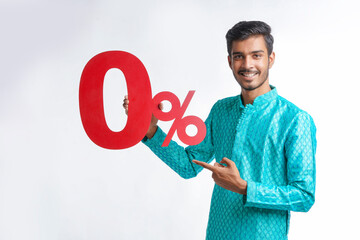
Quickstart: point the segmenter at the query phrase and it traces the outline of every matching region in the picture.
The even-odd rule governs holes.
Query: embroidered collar
[[[248,107],[259,107],[264,105],[268,103],[277,98],[278,95],[276,87],[270,85],[271,90],[268,92],[255,98],[253,104],[247,104]],[[245,108],[242,101],[241,95],[240,93],[239,98],[240,106],[241,108]]]

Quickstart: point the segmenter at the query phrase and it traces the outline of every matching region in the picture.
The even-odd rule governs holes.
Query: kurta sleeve
[[[178,145],[175,141],[171,141],[167,147],[161,147],[166,135],[158,126],[158,128],[154,136],[150,139],[145,138],[141,141],[146,145],[165,163],[172,169],[182,177],[186,179],[194,177],[200,172],[203,168],[197,165],[192,162],[194,159],[208,163],[212,161],[214,157],[214,149],[212,135],[212,119],[213,111],[211,111],[208,117],[205,122],[206,128],[206,135],[204,140],[200,144],[184,148]]]
[[[254,207],[271,209],[288,210],[294,211],[307,212],[315,202],[315,167],[316,135],[316,128],[310,115],[305,112],[299,112],[296,116],[290,126],[285,143],[285,151],[288,185],[284,186],[267,185],[259,182],[248,181],[247,194],[244,198],[245,207]]]

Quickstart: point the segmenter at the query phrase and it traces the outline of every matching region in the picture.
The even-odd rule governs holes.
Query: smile
[[[246,72],[247,73],[243,72],[239,74],[241,75],[248,78],[254,77],[257,73],[258,72],[250,72],[252,73]]]

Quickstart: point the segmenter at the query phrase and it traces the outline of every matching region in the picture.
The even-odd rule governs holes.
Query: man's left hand
[[[220,161],[220,163],[224,163],[227,165],[225,166],[216,162],[214,166],[207,163],[196,160],[193,160],[194,163],[203,167],[213,172],[212,176],[216,184],[228,190],[245,195],[246,195],[247,189],[247,182],[240,177],[240,174],[237,168],[235,163],[231,160],[225,157]]]

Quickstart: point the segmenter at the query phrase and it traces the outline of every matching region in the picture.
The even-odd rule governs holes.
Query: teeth
[[[256,73],[242,73],[240,74],[246,77],[252,77],[256,75]]]

